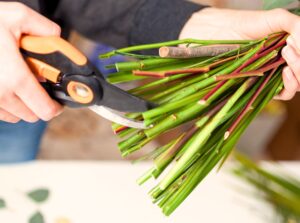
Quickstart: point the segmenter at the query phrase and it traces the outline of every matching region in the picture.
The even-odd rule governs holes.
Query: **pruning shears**
[[[143,129],[146,128],[143,122],[132,120],[123,115],[122,112],[144,112],[156,106],[153,103],[132,95],[121,89],[107,82],[99,70],[89,61],[85,55],[67,41],[59,37],[49,36],[51,37],[41,37],[24,35],[20,41],[20,50],[25,60],[34,74],[43,78],[46,82],[40,82],[47,91],[51,97],[63,105],[74,108],[87,107],[101,116],[109,120],[126,126]]]

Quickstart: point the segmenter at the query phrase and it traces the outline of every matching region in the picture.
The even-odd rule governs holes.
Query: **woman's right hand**
[[[19,49],[19,41],[22,34],[27,34],[39,36],[60,36],[60,28],[58,25],[44,17],[28,7],[20,3],[14,3],[0,2],[0,120],[7,122],[15,123],[21,120],[29,122],[35,122],[40,119],[47,121],[61,113],[62,108],[58,103],[51,99],[47,93],[42,87],[35,76],[32,73],[23,59]]]

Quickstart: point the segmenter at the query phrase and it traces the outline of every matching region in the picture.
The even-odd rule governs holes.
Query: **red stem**
[[[239,72],[246,67],[254,62],[258,59],[268,54],[274,50],[279,48],[280,47],[285,45],[286,43],[286,36],[284,36],[284,38],[278,42],[278,43],[273,46],[269,48],[267,47],[263,47],[251,58],[247,61],[234,72],[237,73]]]
[[[210,91],[199,101],[200,104],[204,104],[214,93],[226,83],[226,79],[225,81],[222,81],[219,83]]]
[[[263,49],[264,51],[258,55],[261,57],[264,56],[281,47],[285,45],[286,45],[286,37],[283,38],[283,39],[278,42],[278,43],[271,47],[266,49],[267,48]]]
[[[168,71],[164,72],[165,76],[165,77],[174,75],[178,74],[187,73],[202,73],[207,72],[211,69],[208,67],[203,67],[199,68],[195,68],[181,69]]]
[[[211,68],[213,68],[225,62],[227,62],[231,60],[235,59],[239,56],[242,56],[246,54],[248,52],[243,52],[245,53],[241,53],[234,56],[219,60],[219,61],[214,62],[208,66]]]
[[[254,71],[252,72],[231,74],[227,75],[216,76],[216,81],[228,80],[230,79],[241,78],[248,77],[259,76],[263,76],[264,74],[265,73]]]
[[[267,48],[263,47],[259,51],[259,52],[252,57],[242,65],[230,74],[227,76],[231,75],[232,78],[234,75],[238,75],[239,72],[246,67],[258,59],[266,55],[276,49],[286,44],[286,36],[284,36],[284,38],[278,42],[278,43],[271,47],[266,50],[265,49]],[[199,102],[199,103],[204,104],[216,91],[226,83],[226,80],[223,80],[215,87],[202,98]],[[280,58],[277,62],[273,63],[255,71],[256,72],[258,72],[263,73],[276,67],[286,62],[284,60],[283,58]],[[246,74],[247,74],[247,72],[243,73]],[[253,73],[253,72],[254,71],[250,72]]]
[[[237,118],[232,124],[229,128],[225,133],[224,136],[224,140],[226,140],[234,130],[243,118],[247,113],[247,112],[251,110],[252,105],[259,95],[265,86],[271,78],[277,69],[278,68],[274,68],[271,72],[259,87],[255,93],[248,102]]]
[[[278,67],[279,66],[287,62],[281,57],[280,56],[279,60],[276,61],[276,62],[266,65],[259,69],[255,70],[255,72],[262,73],[266,72],[267,71],[271,70]],[[252,72],[254,71],[249,71],[247,72],[243,73],[245,74],[254,73]]]
[[[188,74],[203,73],[207,72],[211,69],[208,67],[202,67],[200,68],[194,68],[182,69],[166,71],[162,72],[146,71],[138,70],[134,70],[133,73],[136,76],[146,76],[153,77],[162,78],[178,74],[183,74],[187,73]]]
[[[231,77],[232,77],[239,74],[240,71],[247,66],[252,63],[259,58],[257,53],[254,56],[247,61],[234,71],[230,74],[226,75],[227,76],[231,75]],[[199,102],[200,104],[204,104],[217,90],[225,84],[227,80],[223,80],[202,98]],[[260,52],[263,48],[258,51]]]
[[[252,71],[245,72],[241,73],[236,73],[236,71],[233,72],[233,73],[225,75],[216,76],[216,81],[226,80],[231,79],[243,77],[259,76],[263,76],[263,73],[267,71],[271,70],[278,67],[279,66],[287,62],[281,57],[276,61],[272,63],[269,63],[259,69]]]
[[[238,56],[244,55],[247,52],[244,52],[244,53],[227,58],[219,60],[219,61],[213,63],[206,67],[196,68],[179,69],[175,70],[166,71],[160,72],[150,71],[134,70],[132,71],[133,75],[138,76],[146,76],[151,77],[162,78],[178,74],[182,74],[185,73],[189,74],[204,73],[209,71],[210,69],[215,67],[221,64],[229,61],[234,59]]]
[[[286,34],[287,36],[286,32],[278,32],[280,33],[275,33],[268,36],[267,40],[264,45],[265,49],[266,48],[270,47],[277,43],[283,38],[285,37]]]
[[[118,127],[118,128],[114,130],[114,134],[118,134],[123,131],[129,128],[130,127],[125,126],[122,126]]]

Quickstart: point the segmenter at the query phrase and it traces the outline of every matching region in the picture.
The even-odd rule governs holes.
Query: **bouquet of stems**
[[[269,171],[261,167],[255,163],[241,155],[236,154],[236,160],[239,161],[240,167],[235,169],[234,172],[238,177],[244,180],[257,189],[257,197],[264,200],[272,205],[280,217],[280,220],[277,222],[288,223],[293,223],[300,222],[300,181],[280,171],[280,168],[276,168],[276,173],[273,171]]]
[[[143,120],[148,129],[140,130],[113,124],[113,130],[122,139],[118,145],[121,153],[124,157],[139,150],[149,142],[169,131],[173,131],[175,136],[166,144],[155,149],[145,156],[141,157],[140,160],[148,159],[153,160],[153,167],[137,180],[140,185],[151,178],[156,179],[160,176],[160,181],[149,193],[153,200],[162,210],[165,215],[170,215],[218,163],[222,165],[245,129],[270,100],[281,91],[283,85],[281,75],[285,62],[280,53],[281,49],[286,45],[287,33],[275,33],[259,40],[201,40],[189,39],[134,46],[117,50],[101,55],[101,59],[121,54],[132,57],[136,60],[117,63],[110,66],[116,68],[117,72],[110,75],[107,80],[113,83],[128,82],[145,79],[142,85],[128,91],[133,94],[146,99],[155,103],[157,107],[142,113],[130,113],[126,116],[136,120]],[[140,51],[154,49],[159,50],[159,55],[143,55],[135,53]],[[168,172],[162,176],[162,172]]]

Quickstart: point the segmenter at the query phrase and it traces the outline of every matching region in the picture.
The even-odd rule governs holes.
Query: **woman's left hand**
[[[300,41],[295,41],[300,39],[300,17],[297,16],[283,9],[277,9],[266,11],[257,11],[235,10],[211,8],[206,8],[198,12],[193,14],[183,28],[180,35],[180,39],[186,38],[209,39],[259,39],[275,32],[285,31],[290,34],[289,38],[287,40],[287,45],[283,48],[282,53],[283,58],[286,60],[288,66],[284,68],[282,76],[284,84],[284,88],[280,94],[275,98],[282,100],[290,100],[300,88]]]

